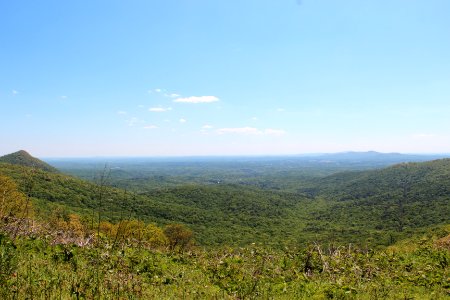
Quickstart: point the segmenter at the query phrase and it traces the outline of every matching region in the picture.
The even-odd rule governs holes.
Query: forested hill
[[[76,212],[88,217],[99,213],[102,220],[116,221],[122,218],[132,218],[163,225],[171,223],[183,223],[194,231],[198,243],[204,245],[222,245],[227,244],[242,245],[258,242],[274,245],[295,244],[314,241],[364,244],[368,243],[384,246],[431,226],[450,223],[450,159],[443,159],[429,162],[401,164],[381,170],[338,173],[330,176],[297,182],[297,190],[267,190],[252,186],[236,184],[194,184],[144,189],[139,194],[108,186],[107,180],[101,185],[65,175],[23,166],[0,163],[0,174],[14,179],[22,190],[31,196],[39,213],[46,216],[56,209],[65,213]],[[289,174],[277,180],[292,180]],[[127,182],[123,181],[121,186],[126,188]]]
[[[276,243],[289,239],[294,235],[295,228],[284,230],[294,222],[298,223],[298,218],[290,216],[290,209],[295,208],[303,198],[281,193],[273,193],[242,186],[225,185],[215,186],[188,185],[167,189],[161,189],[145,194],[133,194],[121,189],[93,183],[62,174],[57,174],[10,164],[0,164],[0,174],[12,178],[17,182],[22,191],[32,196],[36,209],[42,215],[49,215],[56,209],[66,215],[72,212],[80,213],[88,218],[93,214],[97,215],[100,211],[101,219],[116,222],[120,219],[127,218],[138,219],[147,222],[155,222],[161,225],[172,223],[184,223],[194,230],[198,242],[205,245],[220,244],[248,244],[255,241],[262,241],[272,236],[270,243]]]
[[[324,198],[333,203],[329,211],[316,216],[321,219],[331,223],[338,227],[351,228],[365,227],[375,230],[393,230],[397,232],[412,231],[416,228],[438,224],[450,224],[450,159],[442,159],[420,163],[403,163],[384,169],[359,172],[349,172],[339,173],[316,180],[312,188],[308,188],[304,191],[315,197]]]
[[[39,169],[49,172],[58,172],[58,170],[45,162],[39,159],[32,156],[27,152],[23,150],[21,150],[16,152],[6,155],[0,157],[0,163],[7,163],[15,165],[19,165],[36,168]]]
[[[344,200],[357,199],[379,195],[403,195],[409,198],[432,198],[438,196],[450,195],[450,159],[442,159],[425,162],[417,163],[403,163],[379,170],[362,171],[342,172],[314,180],[313,188],[309,190],[315,195],[320,195],[330,197],[339,200]]]

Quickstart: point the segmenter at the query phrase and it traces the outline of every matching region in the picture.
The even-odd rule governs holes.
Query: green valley
[[[13,203],[2,210],[1,265],[4,298],[24,297],[33,291],[44,297],[57,298],[56,284],[64,287],[61,297],[102,298],[136,297],[141,298],[309,298],[372,298],[425,297],[429,291],[430,299],[445,298],[449,293],[448,268],[449,258],[448,239],[450,219],[450,159],[399,163],[381,159],[351,160],[323,163],[322,159],[305,161],[300,159],[218,160],[208,161],[144,162],[141,169],[136,161],[107,164],[71,161],[58,171],[37,159],[20,155],[20,159],[0,158],[0,187],[3,191],[3,203]],[[34,266],[27,266],[26,256],[32,257]],[[37,278],[41,285],[28,282]],[[44,265],[51,260],[51,270]],[[85,270],[79,275],[74,275],[80,269]]]

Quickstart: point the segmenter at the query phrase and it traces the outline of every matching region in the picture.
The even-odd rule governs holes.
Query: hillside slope
[[[366,171],[344,172],[338,173],[315,180],[314,195],[334,194],[337,199],[342,200],[365,197],[381,193],[389,192],[391,193],[405,190],[409,193],[415,190],[420,190],[420,194],[427,194],[438,195],[435,193],[444,194],[450,192],[450,158],[417,163],[402,163],[386,168],[375,170]]]
[[[440,160],[424,163],[402,164],[389,168],[373,171],[340,173],[317,180],[307,189],[311,197],[306,197],[300,185],[300,192],[270,191],[242,185],[207,185],[193,184],[170,188],[157,188],[138,194],[132,194],[121,189],[98,185],[66,175],[53,173],[16,165],[0,164],[0,173],[14,179],[22,190],[31,195],[36,206],[44,215],[56,208],[83,214],[88,218],[100,214],[102,220],[116,221],[122,218],[133,218],[162,225],[175,222],[184,223],[194,230],[198,243],[204,245],[234,244],[242,245],[258,242],[272,245],[295,244],[314,241],[365,244],[385,246],[432,226],[450,223],[450,160]]]
[[[77,212],[89,217],[100,213],[103,220],[117,221],[122,218],[134,218],[149,222],[155,222],[162,225],[176,222],[186,224],[195,231],[197,241],[203,244],[246,244],[267,239],[268,243],[274,243],[288,239],[293,235],[293,230],[283,230],[299,218],[289,214],[289,209],[295,207],[301,197],[289,197],[281,193],[269,193],[264,191],[238,186],[211,186],[189,185],[168,189],[163,189],[140,195],[128,193],[124,190],[106,186],[102,186],[66,175],[47,172],[35,169],[30,177],[30,169],[22,166],[6,164],[0,164],[0,173],[14,179],[22,190],[32,197],[36,207],[42,214],[47,215],[55,208],[62,208],[68,212]]]
[[[377,231],[391,230],[398,233],[405,231],[412,231],[418,228],[435,224],[450,224],[450,159],[438,160],[420,163],[406,163],[379,170],[359,172],[348,172],[336,174],[314,181],[314,187],[306,190],[314,196],[327,199],[334,202],[329,211],[315,216],[338,227],[348,229],[365,227]]]
[[[45,162],[39,159],[32,156],[27,152],[23,150],[22,150],[6,155],[0,157],[0,163],[7,163],[15,165],[19,165],[24,166],[31,167],[43,170],[49,172],[58,172],[58,170]]]

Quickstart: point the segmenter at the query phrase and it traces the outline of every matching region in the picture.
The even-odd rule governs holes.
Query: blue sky
[[[311,0],[245,0],[83,1],[17,1],[0,1],[0,155],[24,149],[39,157],[96,156],[268,155],[371,150],[386,152],[429,153],[449,153],[450,146],[450,1],[380,0],[355,1]]]

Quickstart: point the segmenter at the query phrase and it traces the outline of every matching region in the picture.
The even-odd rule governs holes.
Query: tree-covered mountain
[[[213,186],[187,185],[174,188],[159,189],[143,194],[139,194],[127,192],[123,189],[93,183],[62,174],[57,174],[16,165],[0,164],[0,174],[13,178],[18,184],[22,191],[31,196],[36,205],[36,209],[45,215],[51,214],[52,210],[56,208],[65,210],[69,213],[76,212],[87,216],[101,214],[101,218],[105,220],[117,221],[122,218],[134,218],[149,222],[155,222],[159,224],[166,224],[174,222],[181,222],[191,227],[195,232],[199,243],[206,244],[246,244],[256,241],[261,241],[265,237],[272,236],[271,243],[279,242],[293,233],[289,230],[283,233],[283,229],[288,227],[290,221],[295,221],[290,215],[289,210],[297,205],[301,198],[288,196],[280,193],[272,193],[248,187],[227,185],[223,186]]]
[[[357,171],[378,169],[405,162],[421,162],[445,157],[445,155],[413,155],[394,153],[371,152],[348,152],[329,154],[318,154],[283,156],[219,157],[178,157],[156,158],[137,157],[133,158],[47,158],[46,161],[63,172],[83,179],[92,180],[96,171],[104,168],[105,164],[111,169],[110,178],[110,183],[115,186],[130,189],[137,192],[142,192],[155,189],[157,187],[174,187],[189,184],[214,185],[218,183],[244,185],[266,190],[296,192],[299,186],[299,182],[304,183],[309,179],[313,179],[346,171]]]
[[[360,228],[365,228],[373,232],[388,232],[393,235],[398,235],[406,231],[413,232],[421,227],[425,227],[435,224],[450,224],[450,159],[442,159],[420,163],[405,163],[378,170],[358,172],[344,172],[314,180],[312,185],[302,190],[313,197],[326,199],[332,203],[329,210],[325,212],[315,213],[316,218],[328,223],[337,230],[348,231],[348,236]]]
[[[431,161],[416,163],[401,163],[387,168],[365,171],[342,172],[319,178],[314,180],[314,193],[317,195],[333,195],[333,197],[342,200],[349,198],[360,198],[387,192],[394,193],[400,190],[410,193],[414,192],[416,189],[420,190],[420,194],[429,194],[435,196],[437,193],[444,194],[450,190],[450,159],[440,159]]]
[[[16,152],[2,156],[0,158],[0,163],[7,163],[17,165],[19,165],[41,169],[48,172],[58,172],[58,170],[47,163],[39,159],[32,156],[27,152],[23,150],[21,150]]]
[[[291,182],[289,189],[268,189],[246,184],[211,184],[190,183],[171,186],[161,185],[146,181],[145,176],[139,181],[132,179],[120,181],[120,188],[111,187],[108,174],[100,174],[93,183],[67,175],[48,172],[40,169],[8,164],[0,164],[0,173],[14,179],[25,193],[30,195],[43,214],[49,214],[56,208],[83,214],[87,217],[100,213],[101,219],[115,221],[124,218],[134,218],[163,225],[174,222],[183,223],[193,229],[198,243],[205,245],[231,244],[240,245],[258,242],[274,245],[285,244],[297,244],[310,241],[386,245],[430,226],[449,223],[450,160],[445,159],[422,163],[401,164],[378,170],[336,173],[330,176],[299,180],[289,172],[277,174],[277,180]],[[296,181],[296,189],[291,188]]]

